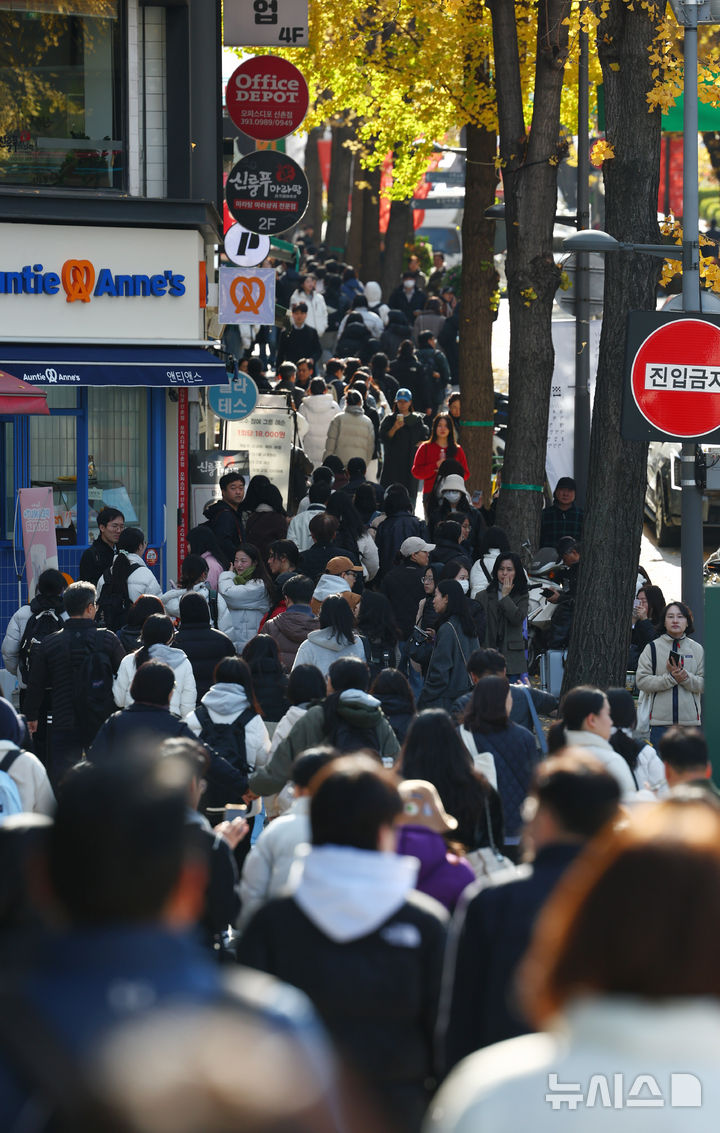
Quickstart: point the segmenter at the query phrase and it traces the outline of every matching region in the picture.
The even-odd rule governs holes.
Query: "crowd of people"
[[[705,1107],[719,1089],[713,1055],[720,1036],[712,929],[720,875],[720,802],[700,725],[703,661],[688,608],[641,579],[632,614],[631,670],[637,689],[575,687],[559,703],[528,680],[528,579],[522,560],[475,493],[446,392],[453,373],[437,357],[442,304],[442,264],[431,279],[441,296],[428,299],[418,265],[412,263],[385,309],[378,290],[326,265],[299,278],[289,304],[293,324],[277,341],[278,382],[303,420],[307,472],[289,502],[266,477],[226,472],[201,524],[191,530],[178,581],[164,591],[144,560],[145,535],[115,508],[104,508],[75,583],[46,569],[30,603],[13,615],[1,646],[6,668],[18,678],[20,711],[0,699],[0,841],[5,1011],[0,1012],[0,1110],[3,1128],[99,1128],[127,1133],[363,1130],[464,1132],[547,1124],[552,1081],[585,1083],[590,1074],[634,1077],[685,1069],[702,1080]],[[566,478],[543,513],[543,537],[576,568],[584,519]],[[353,353],[320,363],[329,321],[337,315],[338,341],[353,342]],[[403,325],[411,332],[391,350],[357,347]],[[573,583],[558,603],[572,612]],[[672,1046],[682,1034],[682,1066]]]

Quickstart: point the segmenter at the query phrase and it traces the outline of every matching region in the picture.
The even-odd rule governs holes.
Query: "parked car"
[[[649,446],[645,500],[645,513],[653,523],[658,547],[677,545],[680,539],[681,513],[681,446],[679,442],[652,442]],[[720,446],[703,445],[699,447],[704,457],[707,486],[703,494],[703,526],[720,528]]]

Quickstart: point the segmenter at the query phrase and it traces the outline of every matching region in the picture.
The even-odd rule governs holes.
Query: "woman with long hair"
[[[398,644],[399,636],[390,602],[385,594],[364,590],[359,606],[357,631],[365,650],[365,656],[372,680],[381,670],[396,667],[399,657]]]
[[[692,612],[686,604],[677,601],[667,604],[662,613],[663,631],[658,639],[646,645],[639,659],[636,680],[639,690],[650,695],[650,740],[655,745],[667,728],[673,724],[701,726],[701,699],[704,689],[704,651],[699,643],[687,639],[694,631]]]
[[[215,534],[207,523],[202,523],[188,532],[188,545],[191,553],[202,556],[208,565],[208,586],[212,591],[217,592],[220,574],[230,568],[231,562],[226,556]]]
[[[418,702],[419,708],[440,707],[450,710],[454,701],[469,689],[471,684],[467,669],[467,661],[473,651],[479,647],[474,624],[466,605],[464,592],[456,580],[441,580],[438,584],[433,600],[434,609],[438,617],[433,653],[428,666],[423,689]]]
[[[464,715],[461,737],[469,736],[467,746],[473,755],[488,753],[492,755],[498,791],[503,805],[506,827],[506,851],[517,856],[522,826],[521,808],[527,794],[537,760],[537,748],[532,733],[511,721],[512,696],[507,676],[493,675],[480,678],[475,685]]]
[[[261,633],[249,641],[243,650],[242,657],[249,666],[256,698],[260,706],[263,718],[274,725],[283,717],[289,706],[286,696],[287,678],[282,669],[275,640],[266,633]]]
[[[289,521],[279,489],[265,476],[258,475],[251,478],[241,509],[250,513],[246,521],[245,532],[247,541],[257,547],[263,560],[267,559],[270,544],[277,540],[286,538]]]
[[[326,678],[331,664],[342,657],[355,657],[365,662],[365,652],[362,642],[354,630],[353,610],[340,594],[330,596],[323,601],[320,612],[320,628],[309,633],[307,639],[299,646],[292,669],[300,665],[315,665]]]
[[[207,582],[209,571],[209,567],[204,557],[192,553],[184,557],[181,566],[181,573],[177,585],[162,595],[162,600],[166,613],[171,617],[177,619],[179,615],[179,606],[181,598],[188,593],[198,593],[210,605],[210,592]]]
[[[286,712],[277,725],[272,735],[268,760],[270,760],[278,746],[287,737],[294,726],[312,705],[320,703],[327,694],[326,679],[316,666],[308,664],[301,664],[294,667],[289,676],[286,691],[286,696],[289,706]],[[294,797],[291,785],[288,784],[276,794],[263,797],[267,818],[273,818],[288,811]]]
[[[551,753],[565,746],[581,747],[601,762],[618,782],[624,795],[631,796],[637,792],[637,786],[631,770],[623,756],[618,754],[610,742],[613,725],[607,694],[590,686],[577,686],[566,694],[560,705],[561,720],[550,728],[548,734],[548,746]]]
[[[492,846],[501,850],[504,843],[503,812],[500,798],[485,776],[475,770],[470,756],[448,714],[439,709],[429,709],[420,712],[411,724],[396,763],[396,770],[406,779],[421,779],[432,783],[436,788],[446,811],[457,820],[458,826],[451,839],[460,843],[469,851]]]
[[[396,668],[385,668],[380,671],[371,684],[370,693],[380,701],[383,712],[395,733],[399,743],[403,743],[410,725],[416,714],[415,698],[407,678]]]
[[[144,622],[141,633],[141,647],[123,658],[113,682],[113,697],[118,708],[125,708],[134,702],[130,690],[136,671],[148,660],[162,661],[173,669],[175,682],[170,702],[170,711],[179,717],[184,717],[195,708],[197,701],[196,683],[190,661],[181,649],[173,648],[174,630],[172,619],[165,614],[153,613]]]
[[[368,527],[363,521],[348,493],[344,491],[337,491],[332,493],[326,507],[326,513],[338,519],[339,526],[335,541],[337,545],[347,551],[353,562],[362,565],[364,578],[367,582],[377,574],[379,563],[378,553],[374,538],[369,532]]]
[[[218,628],[230,637],[237,652],[241,653],[248,641],[257,634],[263,617],[278,600],[275,585],[271,580],[259,549],[251,543],[242,543],[234,555],[233,569],[221,574],[218,585]]]
[[[433,601],[440,575],[440,567],[430,564],[425,568],[422,578],[423,587],[425,594],[419,604],[415,624],[424,630],[435,629],[438,620],[438,616],[434,608]]]
[[[635,738],[634,733],[637,723],[635,699],[626,688],[612,688],[607,690],[607,695],[613,726],[609,742],[616,752],[624,758],[630,769],[638,789],[649,791],[661,798],[668,794],[668,790],[664,766],[655,749],[643,739]]]
[[[663,633],[662,615],[666,602],[661,588],[650,584],[644,584],[638,590],[633,604],[631,640],[628,667],[629,671],[636,671],[640,655],[647,644],[657,639]]]
[[[141,595],[127,611],[125,623],[116,633],[127,655],[141,647],[141,634],[142,628],[147,618],[153,614],[165,614],[165,608],[161,599],[153,595]]]
[[[486,621],[484,646],[498,649],[505,656],[508,676],[512,679],[527,673],[527,654],[526,621],[529,603],[527,578],[519,556],[512,551],[498,555],[491,573],[491,579],[486,588],[478,593],[477,600],[485,611]]]
[[[440,466],[447,459],[456,460],[462,467],[462,475],[466,482],[470,475],[465,455],[461,446],[457,443],[453,419],[448,413],[438,413],[433,421],[430,439],[420,444],[416,452],[412,468],[412,476],[419,480],[423,480],[423,501],[427,516],[431,509],[431,498]]]
[[[425,539],[425,524],[415,515],[408,490],[403,484],[396,483],[387,487],[383,503],[384,517],[376,520],[376,543],[379,557],[380,575],[385,576],[394,565],[401,546],[406,539],[414,536]]]

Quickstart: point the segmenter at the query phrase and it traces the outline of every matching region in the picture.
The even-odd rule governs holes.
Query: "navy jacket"
[[[581,845],[557,843],[545,846],[538,853],[532,866],[523,866],[506,881],[476,892],[473,885],[464,892],[452,923],[448,951],[449,970],[444,977],[444,984],[451,994],[441,1008],[440,1027],[446,1071],[470,1053],[483,1047],[527,1032],[532,1029],[521,1013],[515,999],[514,979],[517,967],[527,948],[537,915],[560,878],[579,852]]]

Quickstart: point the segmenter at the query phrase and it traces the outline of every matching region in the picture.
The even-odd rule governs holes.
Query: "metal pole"
[[[683,133],[683,256],[682,303],[684,313],[701,311],[699,261],[698,132],[698,53],[697,8],[695,0],[688,0],[685,6],[688,22],[684,28],[684,110]],[[682,599],[693,610],[696,638],[702,642],[704,638],[703,536],[702,495],[695,482],[695,443],[682,445],[681,463],[681,543]]]
[[[575,256],[575,381],[574,404],[574,476],[576,483],[576,500],[580,507],[585,507],[588,477],[591,421],[590,402],[590,315],[589,252],[577,252]],[[588,134],[589,108],[588,34],[581,30],[578,80],[577,169],[577,231],[590,228],[589,191],[589,157]]]

